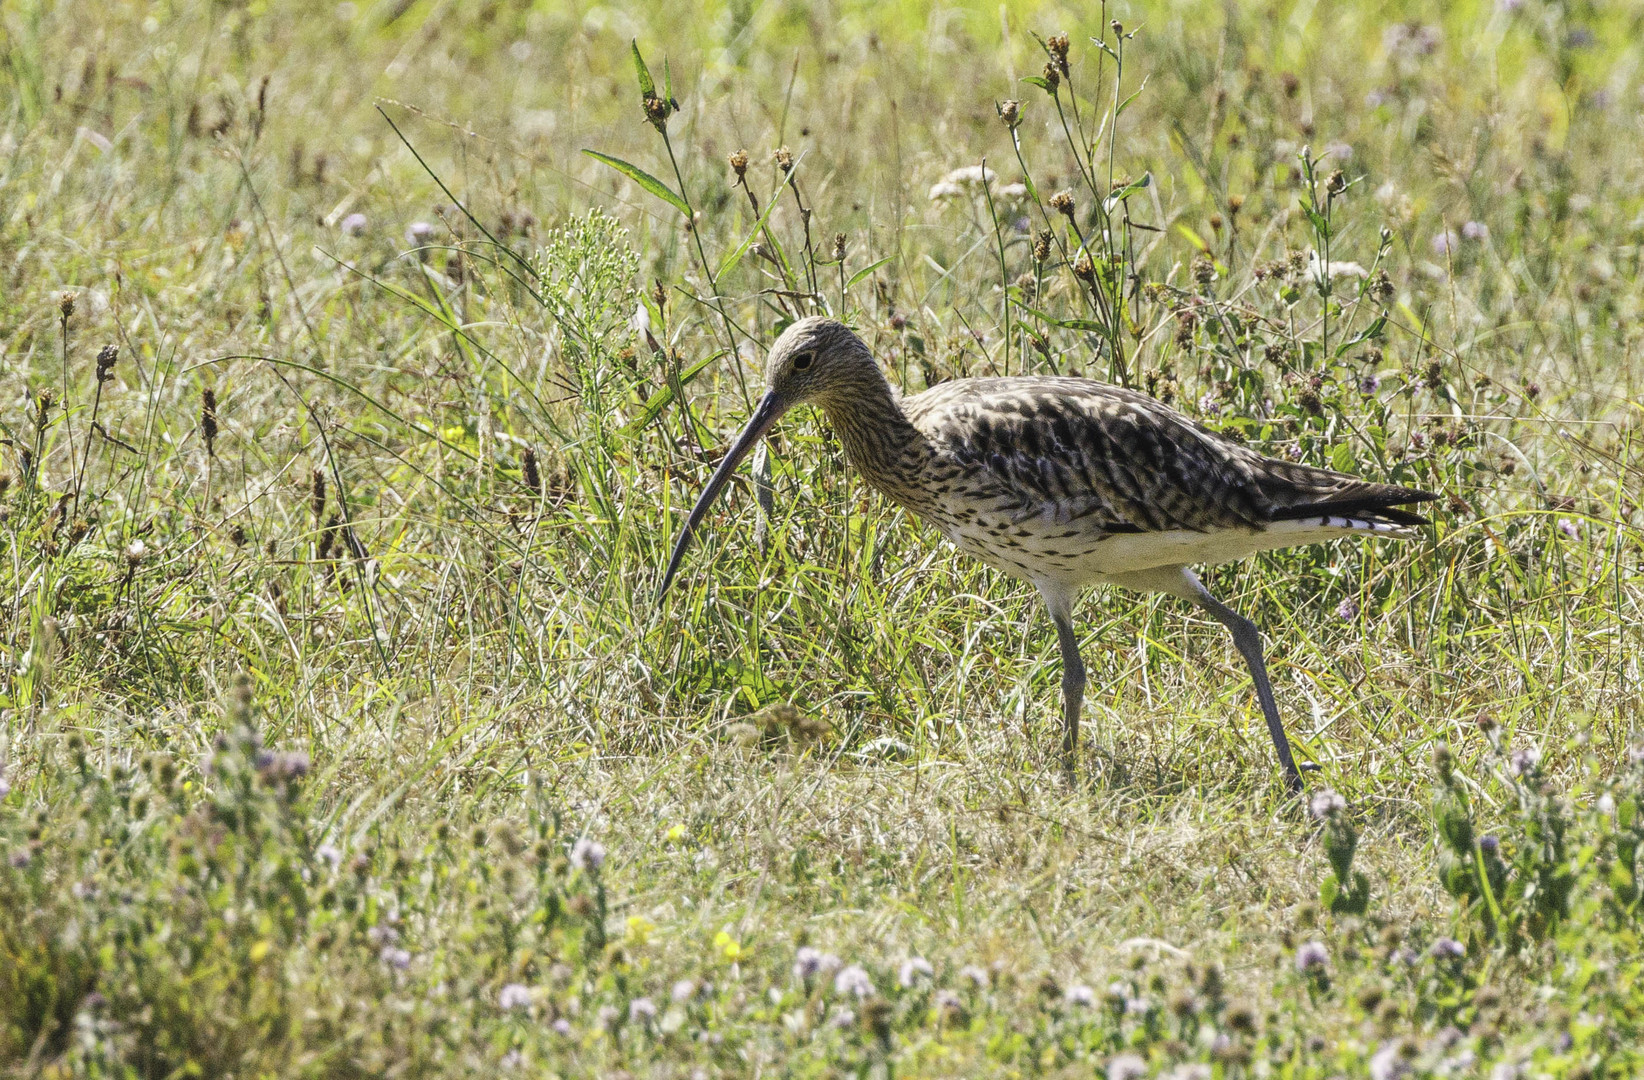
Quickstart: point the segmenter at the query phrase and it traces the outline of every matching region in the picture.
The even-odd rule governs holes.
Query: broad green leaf
[[[1044,90],[1048,93],[1053,92],[1049,82],[1041,76],[1031,76],[1023,77],[1021,81],[1038,87]]]
[[[716,285],[739,264],[742,258],[760,235],[768,219],[777,205],[782,191],[794,173],[791,169],[782,179],[767,200],[765,207],[748,235],[740,245],[727,256],[714,275],[713,281]]]
[[[632,56],[637,75],[642,97],[651,97],[655,95],[655,85],[637,45],[637,39],[631,40]]]
[[[684,199],[670,189],[666,184],[638,167],[619,159],[588,149],[583,149],[583,153],[598,161],[611,167],[626,176],[647,191],[673,206],[686,216],[690,217],[690,209]]]
[[[644,404],[639,415],[622,429],[622,434],[632,435],[656,419],[675,397],[675,387],[670,380],[670,385],[665,386],[650,397]],[[677,384],[680,389],[687,385],[716,360],[725,355],[725,350],[720,350],[679,373]]]
[[[1147,78],[1145,76],[1140,86],[1122,102],[1115,112],[1115,118],[1123,114],[1125,110],[1145,89]]]
[[[893,260],[895,256],[886,256],[872,263],[858,271],[849,278],[846,285],[846,291],[855,286],[875,271]]]

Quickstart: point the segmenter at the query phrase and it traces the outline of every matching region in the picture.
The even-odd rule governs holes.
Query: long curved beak
[[[788,408],[787,404],[778,399],[774,392],[767,392],[757,405],[751,418],[711,477],[690,513],[673,549],[658,595],[659,600],[666,594],[701,523],[741,462]]]

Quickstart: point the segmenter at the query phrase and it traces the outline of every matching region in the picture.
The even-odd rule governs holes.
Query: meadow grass
[[[380,4],[8,5],[0,13],[0,420],[5,599],[0,607],[0,1066],[9,1076],[602,1075],[1627,1076],[1638,1070],[1639,561],[1637,431],[1644,190],[1629,149],[1641,134],[1638,6],[1524,3],[1147,6],[727,5],[664,15],[640,5]],[[654,594],[677,525],[758,392],[763,351],[789,319],[818,311],[849,320],[908,392],[965,374],[1074,372],[1134,385],[1267,452],[1441,492],[1422,540],[1297,549],[1210,571],[1213,588],[1265,629],[1279,702],[1317,801],[1287,802],[1242,664],[1219,627],[1173,601],[1096,593],[1079,612],[1090,683],[1080,783],[1059,779],[1056,639],[1031,589],[965,559],[854,479],[819,415],[790,415],[720,509],[665,605]]]

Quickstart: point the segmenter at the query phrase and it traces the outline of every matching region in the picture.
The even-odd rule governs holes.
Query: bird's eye
[[[815,358],[815,353],[812,351],[806,351],[795,356],[792,362],[793,369],[797,371],[803,371],[808,369],[812,364]]]

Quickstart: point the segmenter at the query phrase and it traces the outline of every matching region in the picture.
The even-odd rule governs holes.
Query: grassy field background
[[[0,12],[0,576],[0,1068],[14,1076],[583,1075],[1629,1076],[1639,1065],[1637,840],[1641,562],[1638,453],[1644,8],[1635,3],[1124,5],[731,4],[684,8],[386,0],[378,3],[8,4]],[[847,319],[909,392],[963,374],[1076,372],[1131,383],[1268,452],[1432,489],[1443,496],[1421,541],[1298,549],[1211,571],[1206,581],[1265,629],[1279,702],[1318,803],[1287,803],[1242,663],[1221,628],[1172,600],[1095,593],[1079,613],[1090,684],[1081,782],[1059,779],[1056,639],[1032,590],[970,562],[854,480],[819,414],[786,418],[765,461],[768,514],[746,469],[665,605],[653,598],[676,527],[757,394],[764,349],[788,319],[817,310]],[[643,169],[665,198],[582,150]],[[642,105],[636,47],[657,93]]]

